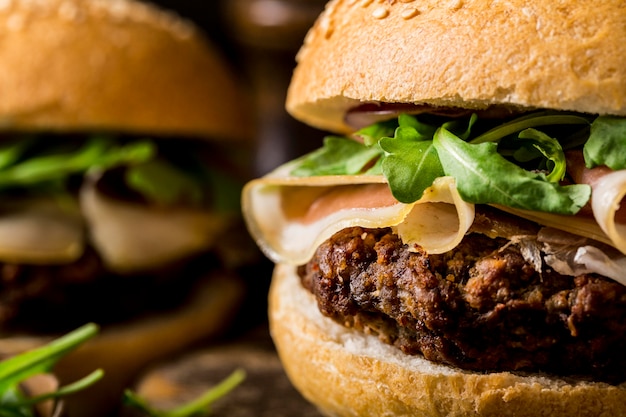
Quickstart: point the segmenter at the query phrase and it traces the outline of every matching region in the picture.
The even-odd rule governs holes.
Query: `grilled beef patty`
[[[626,288],[614,281],[592,274],[574,277],[561,275],[545,267],[543,271],[537,271],[523,258],[518,247],[506,239],[489,237],[476,233],[468,234],[459,246],[444,255],[429,255],[423,251],[411,252],[390,229],[368,229],[353,227],[339,232],[320,246],[311,261],[298,269],[303,285],[316,296],[321,312],[343,325],[377,336],[383,341],[396,346],[408,354],[421,355],[430,360],[474,371],[500,371],[541,372],[617,383],[626,380]]]
[[[159,311],[165,311],[180,305],[203,280],[208,279],[208,272],[222,267],[214,254],[206,253],[154,270],[132,276],[124,276],[112,273],[105,268],[95,250],[88,248],[83,256],[73,263],[60,265],[26,265],[0,262],[0,336],[19,331],[43,333],[67,332],[90,320],[105,325]]]

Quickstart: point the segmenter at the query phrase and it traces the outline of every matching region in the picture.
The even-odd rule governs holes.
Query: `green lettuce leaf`
[[[301,176],[318,175],[348,175],[381,172],[386,176],[392,193],[397,200],[408,203],[418,200],[437,177],[448,175],[455,176],[462,197],[473,203],[500,204],[532,210],[568,214],[575,214],[590,199],[590,189],[586,186],[564,186],[559,184],[566,176],[566,162],[564,150],[582,146],[587,139],[593,118],[564,112],[545,111],[520,116],[503,123],[488,119],[478,120],[477,116],[455,119],[424,115],[400,115],[397,120],[377,123],[360,130],[356,134],[364,143],[358,143],[347,138],[333,137],[327,138],[324,147],[307,155],[297,162],[292,174]],[[611,133],[616,137],[609,141],[617,149],[624,149],[623,144],[617,144],[618,133]],[[600,135],[601,124],[594,122],[596,135]],[[609,131],[614,132],[626,126],[613,127]],[[612,155],[621,155],[616,150]]]
[[[420,199],[427,188],[431,186],[435,179],[444,175],[444,172],[430,137],[421,133],[413,126],[404,125],[397,128],[394,137],[381,138],[380,147],[386,152],[382,164],[382,170],[389,183],[393,196],[400,202],[409,203]]]
[[[173,165],[162,159],[153,159],[143,163],[131,166],[126,171],[125,175],[126,181],[131,188],[139,192],[150,201],[155,202],[161,205],[172,205],[178,202],[184,201],[196,205],[201,204],[203,200],[203,187],[195,179],[178,169]]]
[[[17,190],[46,195],[57,198],[71,198],[68,186],[70,179],[95,170],[104,171],[118,167],[126,167],[125,177],[126,185],[143,196],[149,202],[162,205],[187,204],[195,206],[210,204],[217,210],[235,212],[239,210],[239,196],[242,185],[215,167],[209,166],[191,151],[182,153],[179,148],[174,149],[177,156],[172,157],[170,147],[163,148],[163,143],[148,139],[137,139],[125,142],[113,136],[95,135],[78,144],[65,141],[42,139],[37,136],[20,135],[0,143],[0,191]]]
[[[0,170],[10,166],[14,164],[22,158],[26,151],[36,143],[36,136],[30,136],[20,135],[19,138],[6,141],[0,148]]]
[[[292,175],[302,177],[328,175],[353,175],[365,173],[372,174],[376,171],[375,161],[382,156],[382,151],[376,146],[369,147],[356,141],[345,137],[333,136],[327,136],[324,141],[324,146],[299,159],[292,170]]]
[[[585,163],[588,168],[592,168],[596,166],[605,165],[614,170],[626,169],[626,118],[602,116],[594,120],[591,126],[590,136],[583,149],[583,154],[585,159]]]
[[[498,204],[515,208],[565,214],[575,214],[590,198],[591,188],[586,185],[578,185],[562,186],[549,182],[544,174],[527,171],[502,157],[497,150],[497,144],[490,142],[471,144],[460,139],[446,129],[440,128],[434,136],[434,145],[446,174],[455,177],[458,191],[465,202],[480,204]]]
[[[470,140],[471,143],[476,144],[487,142],[499,142],[504,138],[530,128],[553,126],[576,125],[588,126],[590,122],[588,118],[573,114],[549,112],[536,112],[515,118],[505,123],[496,126],[484,133]]]
[[[563,149],[558,141],[542,132],[532,128],[528,128],[519,133],[518,141],[525,145],[524,149],[532,148],[536,153],[546,158],[549,163],[546,164],[550,172],[547,176],[547,181],[557,183],[564,179],[566,172],[566,161]],[[516,153],[518,160],[523,159]],[[527,153],[532,155],[532,151]]]
[[[0,170],[0,188],[15,187],[27,187],[66,178],[71,175],[85,172],[90,169],[95,168],[107,169],[118,165],[139,163],[152,158],[156,150],[155,146],[151,143],[146,141],[120,146],[112,146],[110,141],[103,137],[96,137],[87,141],[78,149],[53,149],[44,154],[31,157],[23,161],[16,161],[11,165]]]
[[[19,388],[19,384],[34,375],[52,372],[54,365],[63,357],[83,343],[97,334],[99,326],[89,323],[43,346],[6,359],[0,363],[0,416],[14,416],[19,417],[32,415],[32,405],[51,398],[58,398],[75,393],[93,384],[103,377],[103,370],[97,370],[83,378],[54,392],[32,398],[28,398],[22,394]]]
[[[354,136],[361,139],[364,144],[368,147],[376,145],[381,138],[386,137],[393,135],[394,131],[398,126],[398,122],[394,120],[387,121],[376,123],[361,129],[354,133]]]
[[[124,394],[124,403],[140,411],[150,417],[197,417],[209,415],[211,410],[210,408],[213,403],[226,395],[244,381],[245,377],[245,371],[241,369],[237,369],[229,376],[217,385],[208,390],[197,398],[177,408],[170,410],[160,410],[150,406],[145,400],[131,390],[126,390]]]

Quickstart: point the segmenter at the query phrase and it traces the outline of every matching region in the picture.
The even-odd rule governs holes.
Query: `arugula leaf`
[[[498,142],[505,137],[529,128],[535,128],[541,126],[568,125],[589,125],[589,121],[587,118],[577,115],[549,112],[537,112],[516,118],[510,121],[495,127],[471,140],[470,143],[477,144],[488,142]]]
[[[354,136],[361,139],[366,146],[375,146],[381,138],[391,136],[395,130],[398,126],[398,122],[394,118],[394,120],[385,121],[372,124],[361,129],[354,133]]]
[[[11,141],[5,142],[1,148],[0,146],[0,169],[3,169],[16,163],[24,154],[36,141],[36,137],[21,135],[19,137]]]
[[[209,167],[195,154],[178,152],[174,158],[171,154],[171,149],[150,139],[138,139],[125,143],[113,136],[97,135],[86,139],[80,146],[70,145],[66,142],[42,141],[35,136],[19,136],[0,144],[0,191],[11,190],[24,190],[31,192],[43,193],[58,198],[68,194],[68,180],[71,176],[82,175],[92,170],[106,170],[122,166],[126,167],[125,177],[126,185],[139,193],[147,200],[158,204],[167,205],[183,202],[198,206],[210,201],[216,209],[230,212],[237,211],[240,185],[214,167]]]
[[[547,181],[545,174],[537,174],[527,171],[502,157],[497,151],[497,143],[487,142],[475,145],[463,141],[442,127],[436,133],[433,142],[446,175],[455,177],[460,195],[467,202],[479,204],[494,203],[516,208],[564,214],[576,214],[589,199],[591,191],[588,185],[561,186]]]
[[[182,417],[205,416],[210,414],[210,406],[217,400],[223,397],[239,385],[245,378],[245,371],[241,369],[237,369],[229,376],[218,385],[210,389],[196,399],[190,402],[172,410],[158,410],[150,406],[146,401],[131,390],[126,390],[124,394],[124,403],[139,410],[148,416],[153,417]]]
[[[393,195],[399,202],[410,203],[421,198],[425,190],[430,187],[436,178],[445,175],[432,141],[413,127],[405,125],[397,128],[394,138],[381,138],[380,147],[386,152],[382,164],[382,170],[388,181]]]
[[[2,392],[8,387],[14,384],[38,373],[44,373],[49,372],[58,360],[82,343],[96,335],[98,328],[96,324],[87,324],[55,340],[44,346],[7,359],[0,363],[0,392]]]
[[[73,174],[82,173],[95,167],[105,169],[118,165],[138,163],[152,158],[156,151],[155,145],[148,141],[144,141],[121,146],[114,146],[104,137],[94,137],[83,144],[79,150],[53,149],[42,155],[37,155],[20,162],[16,161],[11,165],[0,170],[0,188],[17,187],[28,187],[43,183],[53,182],[64,179]]]
[[[153,159],[144,163],[131,166],[126,170],[125,177],[127,184],[132,188],[138,191],[150,201],[163,205],[171,205],[177,202],[184,201],[188,201],[197,205],[201,204],[203,197],[203,190],[201,185],[195,179],[179,170],[173,165],[162,159]]]
[[[99,326],[89,323],[41,347],[23,353],[0,362],[0,416],[27,416],[32,415],[30,410],[32,405],[51,398],[57,398],[74,393],[87,387],[101,379],[103,375],[102,370],[97,370],[83,378],[54,392],[46,394],[33,398],[26,398],[19,389],[19,384],[34,375],[51,372],[55,364],[63,357],[83,343],[97,334]]]
[[[594,120],[591,126],[591,132],[588,140],[584,146],[583,151],[586,167],[591,168],[601,165],[605,165],[614,170],[626,169],[626,118],[607,116],[600,116]]]
[[[59,398],[74,394],[85,389],[100,380],[104,375],[104,371],[99,368],[86,376],[70,384],[63,386],[56,391],[44,394],[21,401],[21,405],[27,406],[31,406],[46,400]]]
[[[399,116],[398,121],[399,126],[396,130],[394,137],[381,138],[379,142],[380,146],[385,152],[382,164],[382,170],[388,181],[393,195],[399,202],[410,203],[420,199],[426,189],[432,185],[435,179],[445,174],[436,150],[433,145],[433,136],[437,130],[437,126],[422,122],[415,117],[403,114]],[[444,124],[449,130],[458,131],[461,137],[466,138],[470,137],[471,129],[478,118],[473,114],[469,121],[461,120],[450,121]]]
[[[375,146],[370,147],[345,137],[333,136],[329,136],[325,138],[323,147],[318,149],[299,159],[291,171],[291,175],[304,177],[309,176],[334,175],[354,175],[364,173],[373,173],[370,169],[372,164],[382,155],[382,151]]]
[[[392,193],[398,201],[409,203],[418,200],[438,176],[451,175],[455,177],[462,197],[468,202],[501,204],[532,210],[569,214],[575,214],[590,198],[590,189],[586,186],[559,186],[566,173],[564,150],[580,146],[586,141],[593,118],[564,112],[542,111],[517,117],[505,123],[494,126],[494,121],[487,119],[479,121],[475,114],[468,118],[457,119],[401,115],[395,121],[379,122],[358,131],[356,135],[363,139],[365,146],[346,138],[328,137],[323,147],[298,161],[293,174],[301,176],[314,175],[347,175],[380,172],[386,176]],[[613,138],[609,143],[622,150],[625,145],[616,143],[619,136],[616,131],[626,130],[626,122],[618,127],[611,127]],[[602,125],[596,120],[595,134],[600,135]],[[612,151],[611,155],[621,155],[619,151]],[[545,132],[554,131],[556,138]],[[599,151],[603,156],[607,151]]]
[[[454,134],[462,140],[467,141],[470,137],[472,129],[478,118],[476,114],[472,114],[469,120],[466,123],[463,119],[457,120],[453,120],[445,123],[441,126],[447,130]],[[435,133],[433,132],[433,138]],[[467,127],[464,125],[467,124]]]
[[[34,412],[31,407],[24,405],[18,405],[25,397],[23,393],[19,389],[19,387],[15,386],[2,393],[0,397],[0,417],[35,417]],[[9,403],[13,406],[8,406]]]
[[[437,125],[433,125],[429,123],[422,121],[416,117],[406,114],[400,114],[398,118],[398,126],[404,128],[410,128],[414,129],[415,138],[419,140],[432,140],[434,134],[438,127]]]
[[[566,162],[564,152],[560,144],[556,139],[552,138],[544,133],[534,129],[529,128],[519,133],[518,137],[520,142],[530,145],[533,148],[550,162],[550,173],[547,177],[547,181],[556,183],[564,179],[566,171]]]

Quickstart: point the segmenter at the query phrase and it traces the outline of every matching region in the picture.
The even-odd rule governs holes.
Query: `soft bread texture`
[[[244,297],[245,284],[235,276],[215,273],[206,283],[198,288],[188,303],[174,310],[152,315],[101,329],[99,334],[62,359],[53,370],[63,386],[84,377],[100,367],[106,375],[94,385],[64,400],[64,408],[71,417],[95,417],[111,415],[121,403],[123,391],[131,386],[138,374],[149,366],[179,353],[193,344],[219,337],[231,322]],[[49,336],[13,335],[6,338],[0,338],[0,359],[32,349],[50,342],[53,338]]]
[[[7,130],[89,131],[96,130],[184,135],[215,139],[248,139],[252,136],[250,116],[241,117],[247,107],[238,83],[217,49],[189,22],[172,13],[132,0],[10,0],[0,2],[0,25],[1,30],[0,67],[0,128]]]
[[[360,334],[337,324],[321,315],[312,296],[300,284],[293,266],[278,264],[275,269],[269,299],[269,308],[271,332],[285,370],[296,388],[326,416],[394,416],[457,417],[482,416],[504,417],[613,416],[626,415],[626,383],[616,387],[602,383],[576,382],[536,375],[530,376],[517,375],[505,372],[488,374],[467,372],[432,363],[419,357],[405,355],[398,350],[382,343],[374,336]]]
[[[554,2],[529,2],[521,0],[492,1],[488,0],[331,0],[309,33],[299,53],[286,104],[288,111],[299,120],[325,130],[343,132],[351,129],[344,122],[345,111],[365,102],[410,103],[478,109],[500,104],[524,108],[548,108],[602,114],[626,115],[626,3],[616,0],[598,3],[569,0]]]

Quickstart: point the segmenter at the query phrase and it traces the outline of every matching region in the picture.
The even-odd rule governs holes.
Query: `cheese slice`
[[[626,225],[617,223],[615,217],[618,210],[623,199],[626,194],[626,170],[620,170],[603,176],[593,187],[591,201],[592,209],[596,220],[599,226],[609,239],[612,245],[626,255]]]
[[[275,262],[299,265],[307,262],[320,244],[344,228],[354,226],[373,228],[392,227],[411,251],[418,245],[431,254],[445,253],[458,245],[473,223],[474,217],[474,205],[463,201],[457,191],[453,177],[438,178],[419,201],[409,204],[400,203],[394,199],[383,176],[325,176],[302,178],[289,176],[290,165],[286,164],[264,177],[250,182],[243,190],[242,205],[244,216],[250,232],[263,252]],[[626,255],[626,225],[617,223],[615,215],[626,192],[626,171],[618,171],[609,175],[594,187],[592,197],[593,216],[567,216],[495,206],[502,210],[538,223],[610,245]]]
[[[400,203],[394,199],[383,176],[327,176],[296,178],[285,175],[285,170],[279,170],[263,178],[251,181],[242,192],[242,208],[249,230],[259,246],[273,262],[297,265],[306,263],[313,255],[318,246],[337,232],[347,227],[358,226],[370,228],[394,227],[405,244],[414,249],[419,245],[430,253],[444,253],[458,245],[474,220],[474,205],[462,201],[456,190],[454,179],[450,177],[439,178],[424,194],[423,198],[411,204]]]
[[[607,175],[593,185],[591,203],[593,217],[580,215],[570,216],[516,209],[502,206],[496,206],[500,209],[543,225],[556,228],[570,233],[592,239],[609,245],[619,250],[622,254],[626,254],[626,225],[616,221],[616,214],[620,207],[622,201],[626,195],[626,170],[620,170]]]

